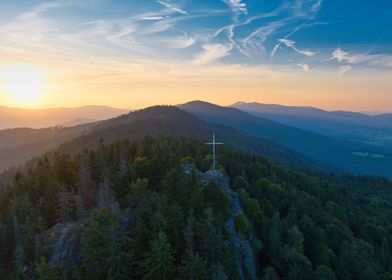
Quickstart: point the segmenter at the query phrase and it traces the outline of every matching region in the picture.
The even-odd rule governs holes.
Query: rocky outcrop
[[[225,223],[226,229],[231,237],[231,241],[234,247],[236,248],[238,269],[243,280],[248,278],[256,280],[257,278],[257,272],[255,262],[254,253],[252,248],[250,244],[250,240],[243,236],[238,233],[236,226],[235,217],[240,214],[243,214],[243,210],[238,196],[235,192],[231,190],[230,185],[228,179],[224,174],[219,171],[214,170],[210,170],[202,174],[202,179],[206,182],[213,182],[218,185],[221,190],[230,198],[230,212],[228,217]]]
[[[39,235],[38,240],[40,246],[43,250],[49,262],[58,265],[63,268],[66,273],[72,272],[75,268],[79,261],[80,255],[80,242],[82,234],[83,226],[82,224],[74,222],[67,223],[61,223],[57,224],[51,228],[44,232]]]

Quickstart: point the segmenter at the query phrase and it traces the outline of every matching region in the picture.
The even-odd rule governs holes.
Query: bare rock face
[[[204,173],[203,172],[202,179],[206,182],[213,182],[217,184],[217,185],[225,194],[230,196],[230,192],[228,178],[221,172],[217,170],[210,170]]]
[[[72,272],[75,268],[79,261],[80,242],[83,228],[82,224],[74,222],[69,222],[67,223],[61,223],[57,224],[51,228],[44,232],[39,235],[38,240],[39,243],[43,249],[45,254],[47,257],[49,262],[58,265],[68,273]]]
[[[232,243],[236,249],[238,270],[239,270],[242,279],[257,279],[257,271],[255,262],[254,253],[250,244],[250,238],[240,235],[237,231],[235,221],[235,216],[239,214],[243,214],[243,210],[238,196],[231,188],[227,177],[222,172],[215,170],[210,170],[202,174],[203,181],[208,182],[214,182],[230,199],[230,213],[225,222],[227,232],[230,234]]]

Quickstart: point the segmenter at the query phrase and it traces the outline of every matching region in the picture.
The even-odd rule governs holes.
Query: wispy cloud
[[[380,55],[370,61],[371,64],[374,65],[383,67],[392,68],[392,55],[384,54],[382,55]]]
[[[158,40],[159,41],[163,42],[167,47],[175,49],[182,49],[187,48],[195,44],[196,40],[192,37],[188,36],[188,35],[186,32],[183,36],[177,37],[171,37],[166,39]]]
[[[109,42],[119,46],[126,47],[130,47],[128,46],[132,44],[136,44],[135,40],[131,35],[135,33],[137,29],[137,27],[133,24],[125,24],[121,26],[120,26],[118,31],[109,35],[106,36],[106,40]]]
[[[322,0],[308,0],[278,1],[270,11],[263,12],[252,4],[250,0],[219,0],[221,8],[210,9],[208,1],[155,0],[150,4],[133,9],[131,4],[127,3],[127,10],[113,4],[113,11],[106,14],[101,10],[106,6],[91,8],[90,4],[104,1],[57,0],[36,5],[20,14],[7,17],[8,22],[0,26],[1,62],[5,60],[10,53],[22,59],[29,57],[38,63],[45,57],[52,64],[61,61],[61,65],[68,65],[66,61],[75,61],[68,69],[76,68],[77,63],[90,64],[95,68],[103,67],[102,73],[106,71],[125,78],[136,74],[130,74],[131,68],[135,73],[141,68],[148,81],[148,66],[155,71],[156,78],[169,70],[179,76],[181,71],[186,71],[188,79],[193,75],[208,76],[203,69],[208,67],[211,75],[213,70],[222,71],[222,76],[237,75],[244,70],[244,76],[258,77],[258,73],[268,73],[266,69],[253,68],[249,65],[261,64],[267,60],[271,67],[281,65],[280,71],[297,73],[302,71],[315,73],[320,68],[318,56],[326,58],[323,62],[334,61],[336,65],[325,69],[336,74],[351,71],[351,65],[365,63],[364,67],[380,68],[385,67],[392,68],[392,56],[387,54],[362,53],[354,48],[346,52],[347,45],[326,52],[323,42],[313,41],[320,44],[317,48],[309,50],[293,35],[309,26],[320,24],[315,21],[316,15],[327,2]],[[280,52],[289,54],[291,59],[289,66],[278,61],[268,61],[268,55],[272,58]],[[82,8],[71,20],[65,16],[76,8]],[[112,63],[102,59],[102,57],[114,58]],[[126,67],[125,71],[117,71],[116,67]],[[58,13],[57,8],[64,8],[64,13]],[[88,76],[87,69],[83,74]],[[174,72],[173,68],[180,69]]]
[[[332,52],[332,56],[328,58],[321,61],[322,63],[325,62],[336,61],[341,63],[352,64],[366,64],[375,66],[380,67],[388,68],[392,68],[392,55],[383,53],[375,54],[366,53],[354,54],[350,52],[344,50],[339,47]],[[341,69],[348,69],[348,67]],[[348,66],[350,65],[345,65]]]
[[[315,18],[315,17],[320,10],[323,4],[324,0],[295,0],[293,4],[292,5],[292,12],[294,17],[304,19],[310,20]]]
[[[342,75],[350,71],[352,68],[350,65],[344,65],[340,67],[339,66],[338,72],[341,76]]]
[[[13,21],[6,24],[0,27],[0,36],[2,36],[12,40],[31,41],[36,41],[42,38],[45,33],[51,32],[56,30],[55,22],[42,16],[45,13],[52,9],[62,7],[66,5],[66,2],[59,2],[44,2],[18,15]]]
[[[250,56],[262,53],[263,54],[266,52],[264,44],[270,36],[280,28],[285,25],[286,22],[283,20],[280,21],[272,22],[265,26],[259,27],[243,40],[244,53],[248,56]]]
[[[53,8],[58,8],[66,5],[66,2],[60,1],[56,2],[44,2],[39,4],[30,10],[23,13],[18,16],[17,19],[21,20],[32,19],[30,18],[35,18],[41,14],[42,14],[48,11]]]
[[[189,13],[175,5],[168,2],[158,0],[157,3],[158,3],[169,9],[173,11],[184,15],[189,15],[187,14]]]
[[[301,68],[303,68],[301,69],[305,72],[309,72],[311,70],[309,65],[305,63],[306,64],[296,64]]]
[[[302,50],[297,48],[295,45],[296,44],[295,41],[287,39],[278,39],[278,41],[282,43],[287,47],[288,47],[292,49],[298,53],[307,56],[314,56],[316,53],[312,51],[306,50]]]
[[[223,0],[226,4],[230,6],[232,10],[236,12],[240,12],[246,14],[248,13],[247,5],[241,0]]]
[[[265,13],[261,13],[257,15],[248,17],[247,15],[244,19],[240,19],[241,12],[239,13],[238,9],[234,9],[238,13],[232,17],[232,23],[223,27],[219,29],[213,34],[212,38],[217,38],[220,34],[225,33],[230,44],[232,44],[234,48],[244,55],[248,57],[259,55],[265,53],[265,48],[264,44],[269,36],[272,34],[286,23],[286,19],[271,22],[264,26],[257,27],[256,29],[252,31],[244,38],[236,38],[235,30],[238,28],[247,26],[253,23],[258,20],[276,17],[283,11],[288,8],[288,4],[282,4],[272,11]],[[228,4],[233,8],[232,2]]]
[[[163,16],[144,16],[146,17],[142,17],[141,20],[149,20],[153,21],[157,20],[161,20],[167,17]]]
[[[331,57],[324,60],[321,62],[326,62],[328,61],[335,60],[339,62],[343,62],[353,64],[360,63],[372,60],[374,56],[366,54],[357,54],[353,55],[348,52],[345,51],[340,48],[336,48],[333,52]]]
[[[311,7],[311,11],[315,13],[317,13],[321,8],[324,1],[325,0],[316,0]]]
[[[226,45],[220,44],[207,44],[202,46],[203,50],[203,52],[198,55],[197,56],[194,60],[193,63],[197,65],[202,65],[210,63],[224,57],[229,55],[231,50],[233,48],[231,44]]]
[[[299,25],[295,28],[283,38],[277,40],[278,42],[274,47],[271,52],[270,57],[271,59],[274,58],[274,57],[276,53],[280,48],[282,44],[286,45],[286,46],[294,49],[295,51],[307,56],[312,56],[316,53],[308,51],[302,51],[298,49],[295,47],[295,43],[293,40],[289,40],[289,37],[293,35],[304,27],[310,25],[308,24],[302,24],[300,25]]]

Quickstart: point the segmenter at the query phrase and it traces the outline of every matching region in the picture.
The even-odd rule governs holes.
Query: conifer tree
[[[208,274],[207,263],[202,257],[200,257],[198,253],[194,253],[191,251],[189,251],[186,258],[182,263],[182,264],[179,269],[181,277],[181,279],[198,280],[202,280],[207,279]]]
[[[174,260],[174,252],[169,241],[167,236],[164,232],[160,232],[154,241],[153,240],[148,251],[146,253],[143,260],[141,261],[140,266],[143,272],[143,279],[148,280],[159,280],[172,279],[175,271]]]
[[[88,153],[85,151],[80,157],[79,171],[78,182],[77,180],[78,197],[80,197],[80,200],[77,205],[77,212],[81,215],[83,215],[85,210],[93,207],[94,203],[94,191],[95,185],[91,178],[91,171],[89,163]]]
[[[89,224],[85,230],[82,237],[81,262],[79,273],[79,279],[129,279],[131,273],[130,268],[132,264],[132,255],[128,247],[129,239],[116,219],[110,212],[108,209],[102,209],[93,216]]]
[[[53,264],[47,263],[45,258],[43,257],[42,256],[37,266],[37,280],[65,280],[66,278],[62,269]]]
[[[105,209],[103,208],[110,209],[113,213],[117,212],[118,208],[118,204],[113,194],[111,187],[110,188],[111,183],[109,179],[107,174],[104,178],[103,182],[100,183],[98,188],[96,200],[97,200],[97,209]]]
[[[58,215],[58,221],[62,223],[70,221],[72,221],[74,216],[75,205],[75,201],[74,197],[70,191],[63,185],[62,184],[61,189],[61,190],[58,195],[58,209],[57,207]]]

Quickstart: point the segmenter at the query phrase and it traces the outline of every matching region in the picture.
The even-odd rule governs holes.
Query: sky
[[[392,111],[392,1],[388,0],[207,0],[65,0],[44,1],[29,0],[0,0],[0,105],[33,108],[56,107],[72,107],[91,104],[135,109],[157,104],[175,104],[198,99],[226,105],[239,101],[314,106],[330,110],[340,109],[362,111]]]

